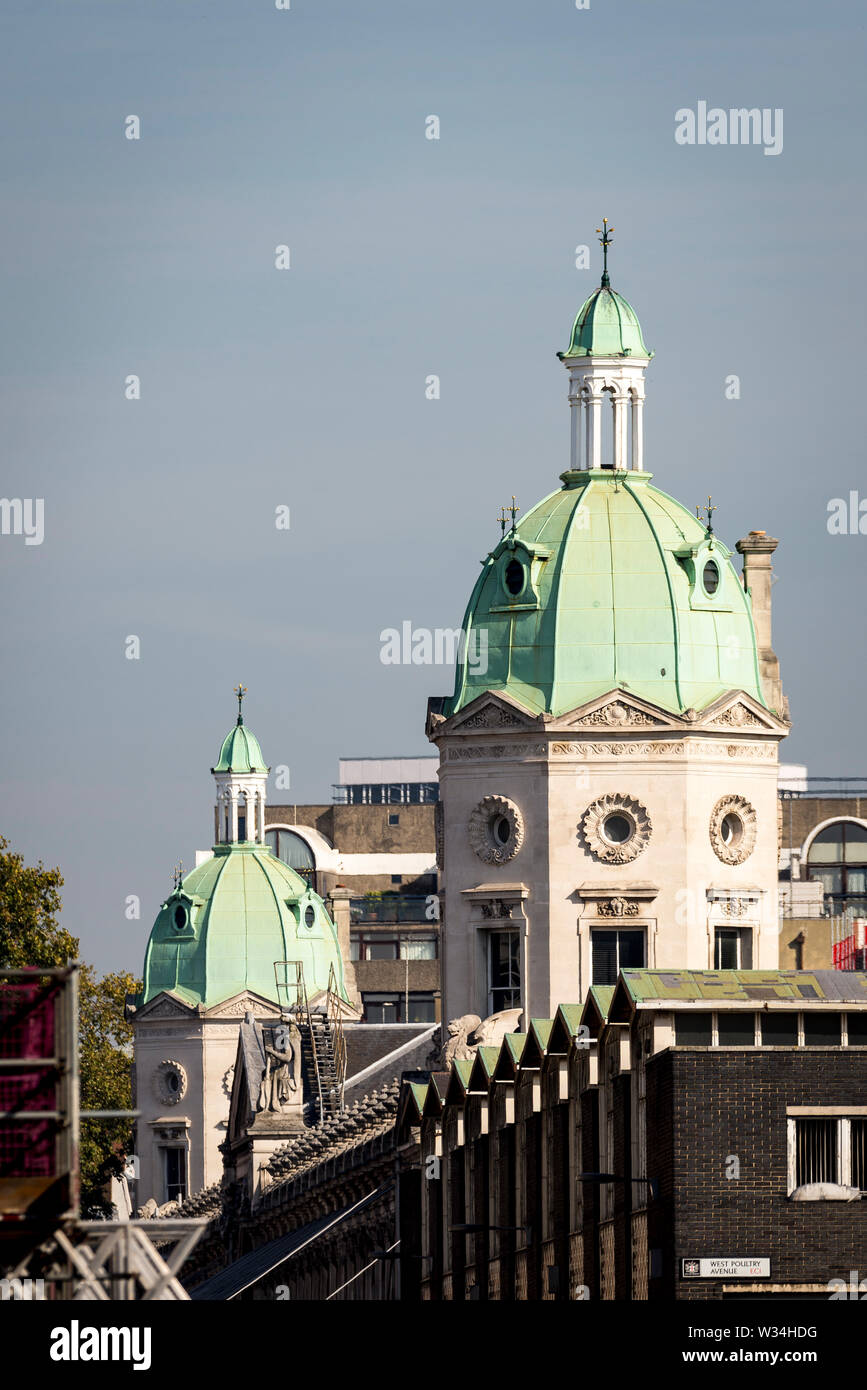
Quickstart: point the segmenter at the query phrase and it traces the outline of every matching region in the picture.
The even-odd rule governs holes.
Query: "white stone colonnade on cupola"
[[[265,832],[266,774],[247,774],[243,777],[235,773],[215,774],[217,785],[215,840],[217,844],[244,842],[264,843]]]
[[[563,358],[569,373],[569,401],[571,409],[571,443],[570,466],[573,471],[604,468],[623,470],[642,471],[644,466],[643,415],[645,396],[645,374],[650,358],[613,357]],[[611,410],[610,442],[605,426],[604,410]]]

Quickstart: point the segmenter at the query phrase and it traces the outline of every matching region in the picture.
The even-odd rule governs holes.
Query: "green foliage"
[[[138,991],[141,984],[126,972],[99,977],[90,965],[83,965],[80,976],[79,1057],[80,1076],[80,1103],[82,1109],[131,1109],[132,1028],[124,1018],[125,995]],[[30,966],[61,966],[79,957],[79,941],[61,927],[56,919],[62,906],[58,889],[64,884],[59,869],[26,866],[21,855],[8,851],[9,842],[0,835],[0,965],[15,968]],[[132,1122],[128,1120],[101,1121],[87,1120],[81,1122],[80,1156],[81,1208],[84,1216],[110,1215],[103,1192],[109,1177],[122,1169],[124,1155],[132,1151]]]
[[[141,988],[140,982],[127,972],[109,974],[99,980],[91,967],[86,965],[81,970],[80,991],[80,1050],[81,1109],[131,1109],[132,1028],[124,1018],[125,996]],[[132,1152],[133,1121],[128,1120],[83,1120],[81,1124],[80,1157],[82,1213],[94,1215],[105,1209],[103,1191],[110,1176],[120,1174],[125,1154]]]
[[[0,965],[15,968],[38,965],[49,966],[63,965],[77,957],[79,941],[60,927],[55,918],[62,906],[58,890],[63,883],[59,869],[45,870],[41,862],[35,867],[25,866],[22,856],[8,851],[9,842],[0,835]]]

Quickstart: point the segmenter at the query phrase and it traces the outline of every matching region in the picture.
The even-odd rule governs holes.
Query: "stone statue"
[[[443,1066],[447,1068],[453,1060],[471,1060],[475,1055],[475,1047],[468,1041],[481,1021],[478,1015],[469,1014],[447,1022],[448,1037],[443,1048],[442,1057]]]
[[[293,1102],[300,1103],[299,1086],[301,1058],[301,1034],[296,1024],[292,1022],[271,1034],[275,1042],[281,1043],[283,1050],[272,1044],[265,1044],[266,1061],[258,1098],[257,1111],[268,1110],[278,1113],[291,1106]]]
[[[477,1015],[469,1014],[448,1022],[448,1037],[442,1050],[440,1061],[443,1068],[447,1069],[453,1060],[473,1060],[479,1046],[500,1046],[506,1034],[517,1030],[523,1012],[520,1008],[499,1011],[482,1021]]]

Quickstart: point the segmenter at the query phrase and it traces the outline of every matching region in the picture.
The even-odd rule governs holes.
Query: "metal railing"
[[[336,973],[332,962],[329,972],[326,1015],[331,1034],[340,1109],[344,1108],[344,1095],[346,1068],[346,1043],[343,1027],[340,996],[337,986]]]
[[[431,896],[405,896],[394,894],[380,897],[371,895],[361,898],[350,898],[350,923],[353,927],[370,924],[415,924],[424,923],[432,928],[439,924],[428,916]]]

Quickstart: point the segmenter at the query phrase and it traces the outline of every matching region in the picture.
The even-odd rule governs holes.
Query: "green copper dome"
[[[210,771],[215,772],[236,772],[267,773],[268,769],[265,764],[258,740],[255,736],[243,723],[240,714],[237,724],[227,735],[223,741],[218,762]]]
[[[466,658],[457,667],[455,693],[443,713],[452,715],[485,691],[505,692],[534,713],[562,714],[619,687],[675,713],[702,709],[730,689],[742,689],[764,705],[750,601],[729,558],[731,552],[682,505],[650,484],[651,473],[591,470],[564,474],[564,486],[537,504],[486,559],[465,616]]]
[[[557,355],[561,358],[601,356],[629,356],[651,358],[653,354],[648,350],[644,342],[640,323],[634,310],[627,300],[609,287],[606,275],[601,286],[592,293],[580,309],[573,326],[569,346],[565,352]]]
[[[346,999],[342,962],[336,930],[322,901],[296,872],[261,845],[217,845],[214,855],[189,873],[161,907],[150,935],[145,959],[142,1004],[167,990],[191,1005],[209,1007],[246,989],[279,1003],[275,981],[275,961],[301,961],[308,998],[328,986],[330,968],[333,964],[340,994]]]

